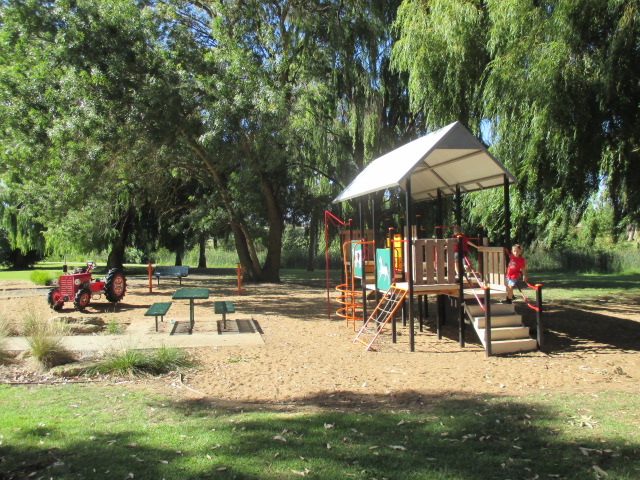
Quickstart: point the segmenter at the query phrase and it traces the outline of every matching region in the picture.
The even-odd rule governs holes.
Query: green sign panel
[[[376,249],[376,264],[377,272],[376,285],[379,290],[387,290],[391,287],[392,276],[391,253],[390,249]]]

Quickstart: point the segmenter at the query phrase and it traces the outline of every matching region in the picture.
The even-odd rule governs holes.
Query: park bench
[[[179,278],[181,286],[181,279],[188,276],[189,272],[189,266],[161,266],[159,265],[155,267],[153,275],[157,278],[159,284],[160,276],[167,277],[172,277]]]
[[[172,302],[161,302],[152,304],[150,308],[145,312],[145,316],[155,316],[155,328],[158,332],[158,317],[160,317],[162,322],[164,321],[164,316],[167,312],[172,304]]]
[[[230,301],[214,301],[214,310],[215,314],[222,314],[223,325],[223,329],[226,329],[226,313],[234,313],[235,311],[233,303]]]

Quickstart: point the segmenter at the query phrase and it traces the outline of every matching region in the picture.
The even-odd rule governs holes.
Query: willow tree
[[[31,215],[43,224],[49,250],[58,253],[110,249],[109,265],[121,265],[131,232],[140,224],[138,216],[147,200],[142,181],[149,176],[150,162],[160,155],[158,148],[144,132],[151,111],[161,116],[166,109],[160,108],[161,96],[154,79],[161,76],[161,56],[152,54],[157,26],[149,14],[131,2],[116,0],[112,2],[2,2],[0,72],[2,169],[24,184],[20,200],[21,215]],[[18,181],[12,181],[7,187],[18,186]]]
[[[420,2],[403,1],[396,26],[400,37],[394,48],[394,66],[410,75],[409,91],[413,108],[424,110],[430,129],[457,118],[479,135],[483,133],[491,139],[493,151],[521,180],[514,199],[515,225],[522,238],[530,239],[537,234],[544,236],[556,219],[559,223],[578,220],[592,195],[605,183],[609,184],[610,201],[616,208],[616,219],[637,219],[640,208],[638,196],[638,150],[640,126],[636,112],[640,99],[640,86],[636,66],[639,59],[640,11],[636,0],[537,1],[505,0],[427,0]],[[477,196],[476,205],[482,205],[484,212],[477,212],[490,225],[497,226],[488,194]]]

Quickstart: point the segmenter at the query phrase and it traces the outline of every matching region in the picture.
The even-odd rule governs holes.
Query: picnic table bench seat
[[[151,307],[145,312],[144,316],[155,316],[155,323],[156,331],[158,331],[158,317],[160,317],[162,322],[164,321],[164,317],[172,304],[172,302],[159,302],[151,305]]]
[[[222,314],[223,328],[226,328],[226,313],[235,313],[235,309],[233,303],[230,301],[214,301],[214,314]]]
[[[181,286],[181,279],[188,276],[189,272],[189,266],[163,266],[157,265],[154,269],[153,275],[157,277],[158,285],[161,276],[170,277],[174,277],[179,279]]]

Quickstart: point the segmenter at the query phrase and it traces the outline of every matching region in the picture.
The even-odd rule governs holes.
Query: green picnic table
[[[209,290],[204,288],[181,288],[176,291],[173,296],[173,300],[177,300],[188,299],[190,302],[190,324],[189,333],[192,333],[195,321],[194,314],[194,299],[209,299]]]

